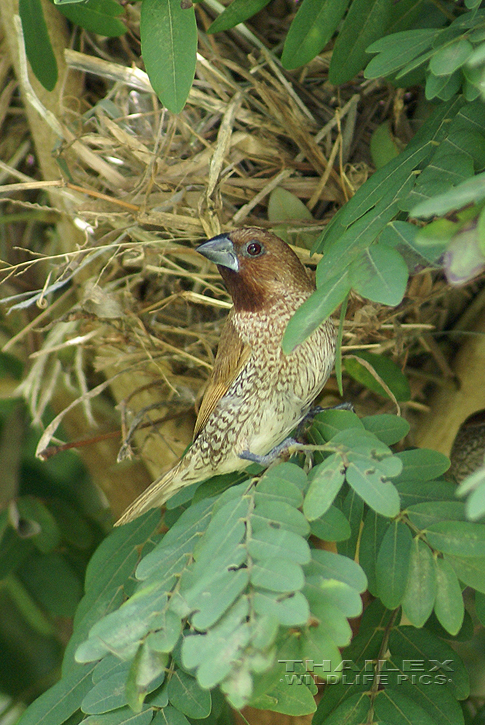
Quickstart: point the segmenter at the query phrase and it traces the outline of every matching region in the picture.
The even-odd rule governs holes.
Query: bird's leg
[[[257,463],[262,466],[267,467],[283,454],[289,451],[292,446],[299,445],[298,439],[289,437],[276,446],[265,455],[261,455],[255,454],[248,450],[242,452],[239,456],[242,459]],[[318,414],[327,410],[348,410],[354,413],[354,406],[350,403],[346,402],[337,405],[325,408],[320,406],[316,406],[309,411],[298,425],[296,435],[298,437],[302,429],[307,422],[312,420]]]
[[[262,466],[267,467],[283,454],[287,452],[293,445],[299,445],[297,439],[290,437],[288,437],[281,443],[275,447],[265,455],[254,454],[248,450],[242,452],[239,456],[242,459],[257,463]]]

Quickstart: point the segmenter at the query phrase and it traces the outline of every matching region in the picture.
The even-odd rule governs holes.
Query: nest
[[[416,95],[363,79],[338,89],[327,83],[327,56],[323,54],[300,72],[287,73],[253,33],[210,37],[198,54],[196,79],[184,110],[176,116],[160,106],[142,69],[128,66],[137,51],[112,41],[95,49],[95,55],[66,49],[66,64],[86,74],[86,94],[75,103],[65,98],[65,116],[58,121],[63,141],[55,151],[64,179],[42,182],[29,179],[15,169],[29,164],[30,147],[21,139],[14,159],[5,148],[7,171],[21,182],[4,186],[3,205],[11,214],[26,209],[69,217],[85,237],[83,243],[70,245],[56,237],[4,262],[4,300],[11,311],[8,349],[18,351],[35,334],[30,370],[20,387],[38,424],[60,383],[71,388],[73,399],[45,430],[38,448],[42,452],[51,442],[66,411],[80,404],[92,428],[97,424],[92,402],[110,389],[121,411],[123,439],[121,458],[131,454],[134,431],[137,445],[158,472],[182,452],[205,382],[210,373],[221,325],[230,301],[215,270],[193,250],[196,242],[240,225],[270,227],[287,238],[304,262],[314,266],[319,256],[310,257],[309,247],[331,218],[373,171],[369,150],[370,134],[387,118],[406,141]],[[343,353],[364,349],[391,354],[409,373],[413,395],[404,412],[425,410],[427,385],[438,377],[452,378],[446,355],[436,342],[436,333],[458,322],[475,290],[450,291],[438,274],[425,271],[412,279],[404,302],[395,310],[352,297],[343,334]],[[303,202],[312,214],[289,220],[267,210],[273,190],[282,188]],[[393,408],[349,381],[345,394],[365,412],[389,411]],[[338,402],[336,380],[327,385],[326,400]],[[148,451],[150,441],[163,446],[164,453]],[[12,91],[10,101],[19,120],[18,100]],[[43,187],[49,191],[51,202],[47,204]]]

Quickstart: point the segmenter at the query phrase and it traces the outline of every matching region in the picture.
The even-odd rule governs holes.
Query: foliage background
[[[57,678],[88,563],[84,593],[62,663],[62,680],[27,710],[21,722],[168,722],[232,719],[227,703],[302,716],[315,710],[313,676],[276,665],[277,660],[340,661],[339,650],[360,677],[371,668],[372,681],[326,686],[314,722],[481,722],[483,700],[480,621],[484,620],[483,472],[462,484],[467,503],[456,498],[456,486],[442,479],[449,462],[439,452],[393,449],[410,427],[389,412],[401,407],[416,429],[414,440],[446,451],[462,419],[482,406],[483,353],[479,343],[462,348],[461,390],[455,393],[449,365],[453,344],[437,344],[428,331],[483,331],[481,281],[455,293],[443,282],[465,283],[484,267],[484,12],[479,3],[303,0],[296,13],[292,3],[233,1],[225,12],[213,1],[189,8],[171,0],[123,6],[111,0],[53,4],[19,0],[20,27],[11,3],[2,8],[5,87],[2,94],[4,181],[19,180],[4,187],[5,296],[12,315],[4,317],[4,396],[1,449],[4,466],[1,571],[2,640],[6,654],[1,675],[8,719]],[[36,450],[43,450],[54,434],[71,439],[106,430],[81,449],[83,460],[115,516],[187,443],[192,415],[173,411],[179,398],[188,409],[210,364],[217,331],[213,310],[228,305],[212,274],[190,255],[190,244],[201,236],[248,222],[269,224],[296,244],[303,258],[325,252],[316,269],[317,291],[290,323],[284,343],[288,352],[344,301],[341,314],[346,388],[362,419],[343,411],[323,416],[311,429],[311,442],[320,447],[310,474],[304,457],[270,470],[259,480],[213,481],[174,500],[163,521],[170,531],[161,538],[156,512],[108,536],[91,557],[109,527],[105,510],[77,457],[66,452],[42,465],[35,457],[29,415],[46,429]],[[124,449],[136,446],[143,462],[113,464],[117,450],[115,401],[121,404]],[[433,682],[409,679],[409,661],[428,663],[452,661],[433,672]],[[415,421],[428,399],[429,383],[441,377],[448,381],[435,396],[436,418]],[[143,75],[127,67],[140,64],[138,36],[146,69],[165,110],[156,102]],[[364,590],[365,613],[353,642],[347,619],[359,618]],[[28,60],[37,78],[27,79],[21,28]],[[466,666],[476,651],[471,692]],[[260,12],[233,36],[230,28]],[[338,394],[340,369],[328,392]],[[322,540],[334,542],[331,552],[320,549]],[[87,80],[66,65],[102,80]],[[445,440],[435,434],[447,420]],[[428,225],[418,221],[448,214]],[[163,311],[150,318],[151,304]],[[146,418],[155,403],[158,417]]]

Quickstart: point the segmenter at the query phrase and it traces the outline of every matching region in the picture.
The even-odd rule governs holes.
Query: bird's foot
[[[267,467],[284,454],[287,453],[292,446],[299,445],[297,441],[293,438],[289,437],[266,454],[261,456],[253,453],[248,450],[242,452],[239,456],[242,459],[257,463],[262,466]]]
[[[283,442],[276,446],[265,455],[259,455],[247,450],[238,455],[242,459],[247,460],[265,467],[271,465],[276,459],[289,452],[292,447],[302,445],[294,438],[288,437]],[[310,410],[299,424],[297,434],[306,422],[311,421],[318,414],[327,410],[346,410],[354,412],[354,408],[351,403],[345,402],[335,406],[327,407],[316,406]]]
[[[353,404],[349,402],[344,402],[334,406],[326,407],[316,406],[309,411],[306,415],[302,422],[311,421],[318,414],[324,412],[328,410],[346,410],[351,412],[355,412]]]

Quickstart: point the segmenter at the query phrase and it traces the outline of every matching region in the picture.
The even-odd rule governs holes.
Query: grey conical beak
[[[198,246],[195,250],[217,265],[225,267],[237,272],[239,271],[239,262],[232,242],[227,234],[220,234]]]

